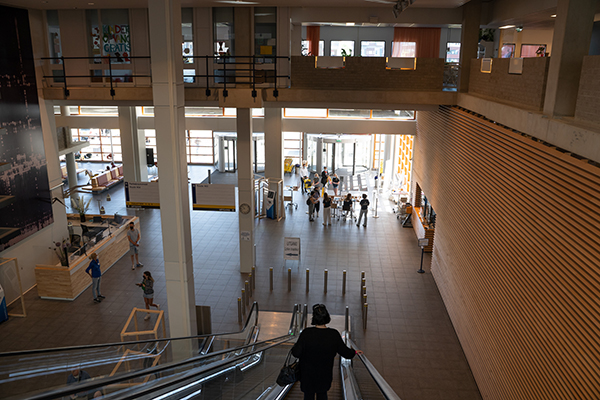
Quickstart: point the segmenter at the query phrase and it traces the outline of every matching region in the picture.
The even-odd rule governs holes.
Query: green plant
[[[50,250],[54,250],[58,257],[60,261],[62,266],[69,266],[68,253],[68,249],[70,245],[70,243],[65,239],[63,239],[62,242],[55,242],[55,247],[49,247]]]
[[[89,208],[90,203],[92,199],[91,197],[86,203],[83,198],[84,197],[79,197],[77,198],[71,198],[71,205],[73,209],[77,211],[80,215],[84,215],[87,211]]]
[[[480,29],[479,32],[479,41],[484,41],[493,42],[494,40],[495,30],[493,29]]]
[[[342,58],[343,57],[348,57],[352,56],[352,50],[347,50],[342,48],[341,51]]]

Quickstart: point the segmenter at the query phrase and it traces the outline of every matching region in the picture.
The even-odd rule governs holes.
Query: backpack
[[[311,201],[310,197],[309,197],[306,202],[306,204],[310,206],[311,202]]]

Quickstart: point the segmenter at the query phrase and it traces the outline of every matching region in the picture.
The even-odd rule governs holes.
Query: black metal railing
[[[223,98],[228,96],[228,88],[234,85],[238,87],[245,86],[252,88],[252,97],[258,97],[256,86],[265,84],[273,88],[273,96],[277,98],[279,94],[278,87],[291,87],[291,75],[278,74],[282,62],[290,62],[291,58],[287,56],[256,55],[250,56],[209,55],[203,56],[191,56],[183,55],[184,66],[194,67],[194,74],[185,74],[183,78],[193,78],[193,82],[204,79],[206,83],[206,97],[212,96],[212,87],[223,85]],[[51,70],[63,72],[59,74],[43,75],[44,79],[52,79],[53,83],[63,83],[64,97],[69,97],[73,79],[82,78],[90,79],[92,83],[96,78],[102,82],[107,78],[110,84],[110,94],[114,99],[115,93],[115,84],[117,79],[125,78],[129,82],[134,82],[134,78],[152,78],[151,73],[138,74],[133,72],[135,68],[135,60],[151,60],[151,56],[129,56],[126,60],[121,56],[108,56],[76,57],[43,57],[42,60],[49,60],[51,64],[62,64],[62,68]],[[67,75],[67,63],[76,60],[90,60],[89,65],[108,66],[100,69],[108,74],[98,76],[77,74]],[[118,70],[122,70],[124,65],[131,65],[133,68],[130,74],[124,75],[114,72]],[[195,73],[202,63],[205,68],[205,73]],[[286,84],[278,86],[278,79],[286,78]],[[113,68],[117,64],[120,68]],[[146,67],[150,70],[151,64]]]

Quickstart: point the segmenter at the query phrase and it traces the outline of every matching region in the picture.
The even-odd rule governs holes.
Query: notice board
[[[125,182],[125,187],[126,207],[131,208],[131,207],[152,208],[160,208],[159,186],[159,182]]]
[[[193,210],[220,211],[236,212],[235,199],[235,185],[231,184],[192,184],[192,190]]]

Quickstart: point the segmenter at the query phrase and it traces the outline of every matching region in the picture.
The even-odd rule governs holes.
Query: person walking
[[[135,226],[134,222],[129,222],[129,230],[127,231],[127,235],[130,246],[130,250],[132,266],[132,270],[135,270],[136,267],[144,267],[139,261],[138,254],[139,243],[141,236],[139,230]],[[135,259],[135,264],[133,263]]]
[[[91,262],[85,271],[92,279],[92,290],[94,302],[99,303],[106,297],[100,294],[100,284],[102,273],[100,267],[100,263],[97,255],[95,252],[90,255]]]
[[[313,306],[311,323],[314,327],[305,328],[300,335],[296,343],[291,350],[292,354],[299,359],[301,390],[304,394],[304,400],[318,400],[327,400],[327,391],[330,389],[333,377],[333,367],[335,356],[339,353],[343,358],[351,359],[357,354],[364,354],[361,350],[353,350],[345,345],[339,332],[325,325],[332,321],[324,304],[317,304]]]
[[[328,174],[327,167],[324,167],[324,168],[322,172],[320,181],[324,189],[327,189],[327,186],[330,180],[330,178]]]
[[[309,172],[307,168],[307,161],[303,159],[302,164],[302,165],[299,171],[301,186],[303,195],[304,194],[308,192],[308,191],[305,184],[306,178],[307,180],[309,176]]]
[[[332,201],[328,194],[324,192],[323,199],[323,224],[324,226],[331,225],[331,205]]]
[[[360,212],[359,217],[357,223],[357,227],[359,226],[363,216],[364,216],[364,222],[363,227],[367,227],[367,222],[368,208],[370,203],[367,199],[367,194],[362,194],[362,199],[359,204],[360,204]]]
[[[316,213],[316,218],[320,217],[319,216],[320,206],[320,189],[316,189],[313,191],[314,205],[314,209]]]
[[[152,276],[150,271],[145,271],[143,274],[143,279],[141,283],[135,284],[143,289],[143,296],[145,304],[145,308],[149,310],[151,306],[155,307],[159,310],[159,304],[154,304],[153,301],[154,292],[153,288],[154,280]],[[148,313],[144,320],[150,319],[150,313]]]
[[[335,173],[331,176],[331,180],[334,193],[334,197],[338,195],[338,189],[340,181],[340,180],[337,174]]]

